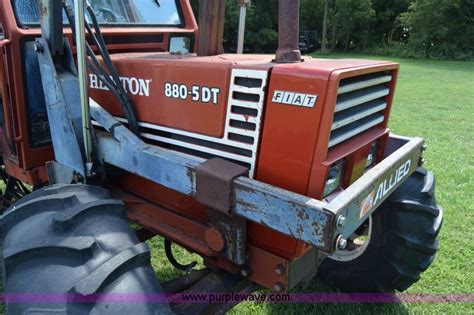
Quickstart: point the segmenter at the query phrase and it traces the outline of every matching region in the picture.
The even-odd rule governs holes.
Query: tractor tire
[[[150,252],[146,243],[139,243],[127,220],[122,202],[111,199],[107,191],[98,187],[83,185],[54,185],[33,192],[20,200],[11,207],[0,217],[1,255],[2,274],[7,314],[166,314],[171,312],[167,304],[153,303],[145,298],[151,294],[162,293],[162,289],[150,264]]]
[[[368,242],[362,253],[350,256],[338,255],[338,251],[324,260],[318,271],[318,277],[325,282],[338,288],[344,292],[365,293],[390,293],[396,290],[403,291],[419,280],[421,273],[427,269],[433,261],[438,248],[438,242],[437,237],[443,223],[443,210],[437,206],[434,194],[435,186],[434,175],[423,168],[418,168],[416,172],[399,187],[371,216]]]

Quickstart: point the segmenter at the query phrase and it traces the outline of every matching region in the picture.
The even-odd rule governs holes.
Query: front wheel
[[[433,261],[438,248],[438,242],[437,237],[443,223],[443,213],[441,208],[436,205],[434,175],[423,168],[419,168],[416,172],[399,187],[371,216],[352,236],[346,249],[338,251],[324,260],[318,271],[318,276],[324,281],[346,292],[371,292],[369,293],[403,291],[420,279],[421,273],[427,269]]]
[[[150,253],[146,243],[140,243],[128,223],[122,203],[111,199],[107,191],[98,187],[82,185],[55,185],[33,192],[17,202],[0,217],[1,262],[4,293],[21,298],[32,297],[22,303],[16,303],[6,298],[6,314],[168,314],[170,310],[167,304],[150,303],[141,299],[148,294],[162,293],[162,289],[150,264]],[[68,297],[92,297],[86,304],[69,303]],[[109,297],[113,300],[102,299]]]

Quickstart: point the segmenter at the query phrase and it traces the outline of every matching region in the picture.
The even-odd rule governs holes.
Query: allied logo
[[[360,218],[364,217],[372,208],[373,206],[375,194],[375,191],[373,191],[363,200],[362,201],[360,205]]]
[[[312,108],[314,107],[318,98],[318,95],[299,93],[291,92],[287,91],[275,90],[272,100],[273,103],[277,103],[298,106]]]
[[[395,186],[403,180],[410,172],[412,161],[408,160],[395,170],[395,172],[391,173],[389,177],[385,178],[378,186],[377,188],[371,192],[361,201],[359,205],[360,211],[360,218],[364,217],[371,210],[378,202],[382,200],[393,190]]]

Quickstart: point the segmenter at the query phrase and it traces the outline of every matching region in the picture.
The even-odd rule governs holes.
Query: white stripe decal
[[[267,82],[268,72],[264,70],[233,69],[232,71],[227,108],[225,130],[223,138],[217,138],[195,133],[144,122],[137,123],[140,127],[188,137],[249,151],[251,152],[251,157],[219,150],[201,145],[164,137],[147,132],[141,133],[141,136],[148,139],[189,149],[232,160],[246,163],[250,165],[250,178],[254,177],[258,150],[265,97],[264,93]],[[249,88],[235,84],[236,78],[245,78],[258,79],[262,80],[262,86],[258,88]],[[253,102],[234,99],[234,92],[248,93],[260,96],[258,102]],[[230,120],[233,120],[255,124],[255,130],[250,130],[230,126]],[[232,112],[232,106],[242,107],[248,109],[253,109],[257,112],[255,117]],[[232,135],[245,136],[253,139],[253,144],[251,144],[231,139]],[[127,119],[119,117],[114,117],[125,124]],[[95,121],[93,125],[98,125]]]

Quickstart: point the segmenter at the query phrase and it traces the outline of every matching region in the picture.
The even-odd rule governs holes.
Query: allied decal
[[[394,187],[404,179],[405,179],[410,172],[412,161],[408,160],[396,169],[394,173],[391,173],[389,177],[385,178],[378,186],[375,190],[371,191],[359,204],[360,210],[360,218],[364,217],[368,213],[372,210],[377,203],[385,198],[389,192],[391,192]]]
[[[314,107],[318,98],[318,95],[300,93],[292,92],[287,91],[275,90],[272,100],[273,103],[277,103],[291,105],[311,108]]]

